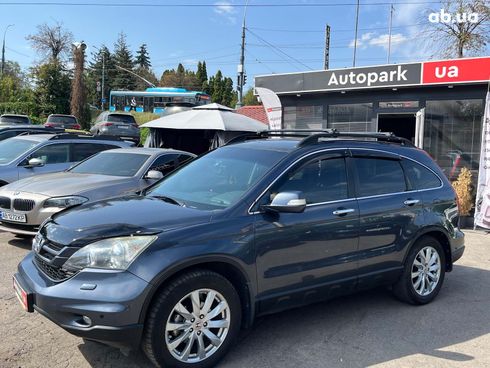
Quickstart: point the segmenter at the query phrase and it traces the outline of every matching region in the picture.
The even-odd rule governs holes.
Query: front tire
[[[157,367],[174,368],[192,367],[201,368],[214,367],[227,352],[239,333],[241,321],[241,308],[239,296],[232,284],[225,278],[219,274],[205,270],[196,270],[180,276],[164,288],[161,293],[157,295],[150,310],[146,321],[142,347],[148,357]]]
[[[420,305],[429,303],[437,296],[442,286],[445,275],[445,254],[441,244],[434,237],[426,236],[416,242],[410,251],[405,262],[404,269],[401,277],[393,286],[393,292],[398,299],[411,304]]]

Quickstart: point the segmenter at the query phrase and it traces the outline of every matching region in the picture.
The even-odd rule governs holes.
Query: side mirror
[[[33,158],[28,161],[28,167],[39,167],[44,166],[44,161],[38,158]]]
[[[154,170],[151,170],[145,175],[144,179],[151,180],[158,180],[162,179],[164,175],[159,171]]]
[[[299,191],[293,191],[289,192],[281,192],[275,195],[273,199],[271,204],[261,206],[264,210],[268,211],[275,212],[299,213],[304,211],[306,207],[306,200],[304,197],[303,192]]]

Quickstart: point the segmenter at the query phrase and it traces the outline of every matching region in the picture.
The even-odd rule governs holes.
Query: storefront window
[[[353,132],[365,132],[374,130],[374,124],[373,103],[363,103],[361,104],[348,104],[330,105],[328,112],[328,128],[336,129],[340,131]]]
[[[284,115],[283,122],[284,120],[284,129],[322,129],[326,128],[326,122],[324,119],[324,105],[309,105],[307,106],[285,106],[283,111]]]
[[[424,148],[438,163],[450,180],[455,180],[459,174],[461,168],[466,167],[473,171],[475,178],[479,165],[482,120],[483,112],[483,103],[481,99],[470,100],[426,101],[426,107],[424,133]]]

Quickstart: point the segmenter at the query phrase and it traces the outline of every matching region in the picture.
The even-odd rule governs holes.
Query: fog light
[[[87,316],[82,316],[82,317],[83,324],[87,325],[87,327],[91,326],[92,324],[92,323],[91,319]]]

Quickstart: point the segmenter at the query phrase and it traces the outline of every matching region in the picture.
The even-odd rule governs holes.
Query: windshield
[[[76,118],[69,116],[49,116],[47,122],[51,123],[55,123],[64,124],[62,123],[69,124],[75,124],[77,123]]]
[[[212,152],[190,163],[166,178],[148,191],[147,195],[157,197],[168,197],[188,207],[207,210],[224,209],[236,203],[248,189],[252,187],[260,178],[285,156],[285,152],[246,149],[235,147],[225,147]]]
[[[129,153],[102,152],[84,161],[68,171],[75,173],[107,175],[115,176],[128,177],[134,176],[150,156],[145,154]]]
[[[130,124],[136,124],[134,117],[130,115],[116,114],[109,114],[107,120],[109,122],[123,123]]]
[[[27,117],[19,116],[3,116],[1,117],[0,118],[0,123],[5,125],[6,124],[29,124],[29,120]]]
[[[5,164],[10,162],[17,158],[24,153],[28,151],[39,144],[39,142],[28,140],[16,138],[10,138],[12,139],[7,139],[0,142],[0,164]]]

